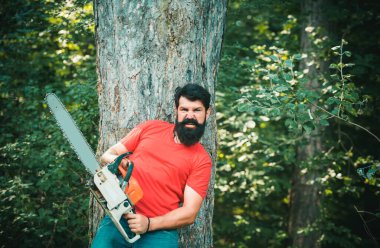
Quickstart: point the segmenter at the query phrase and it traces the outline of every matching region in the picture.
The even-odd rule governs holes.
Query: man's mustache
[[[192,124],[196,126],[199,126],[199,123],[194,119],[185,119],[181,122],[179,123],[183,125],[189,124]]]

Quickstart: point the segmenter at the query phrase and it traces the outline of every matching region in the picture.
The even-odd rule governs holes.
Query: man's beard
[[[176,118],[175,126],[174,130],[180,142],[186,146],[191,146],[198,142],[200,140],[204,133],[206,124],[206,119],[203,124],[199,124],[195,119],[185,119],[181,122],[179,122]],[[188,124],[194,124],[196,128],[187,128],[185,125]]]

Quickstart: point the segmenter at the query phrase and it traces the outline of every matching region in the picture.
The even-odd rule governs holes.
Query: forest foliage
[[[321,216],[312,228],[319,230],[321,234],[320,242],[322,247],[376,247],[379,242],[379,179],[375,171],[379,164],[379,106],[380,79],[378,75],[380,22],[378,16],[380,6],[370,1],[330,1],[326,7],[326,14],[332,35],[328,36],[322,27],[308,27],[309,34],[315,46],[312,54],[303,54],[300,50],[300,22],[304,17],[300,11],[300,1],[262,0],[258,1],[230,0],[228,9],[222,56],[219,67],[216,102],[219,141],[213,226],[215,247],[290,247],[288,224],[290,203],[289,192],[292,186],[292,174],[295,167],[305,170],[318,170],[322,176],[314,181],[321,185]],[[89,191],[85,185],[86,173],[50,114],[44,101],[46,93],[55,92],[65,104],[94,150],[97,144],[99,118],[96,85],[94,27],[92,2],[82,0],[62,2],[17,0],[7,1],[0,5],[0,101],[1,105],[0,170],[0,240],[4,247],[83,247],[87,245]],[[308,79],[308,71],[299,67],[300,61],[317,56],[329,66],[329,74],[318,77],[322,87],[318,92],[304,87]],[[313,135],[316,128],[324,130],[325,151],[299,164],[296,159],[297,148],[304,145],[306,135]],[[299,230],[306,233],[311,230]]]

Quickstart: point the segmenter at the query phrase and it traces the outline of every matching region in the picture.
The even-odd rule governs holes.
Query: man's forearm
[[[184,199],[183,206],[177,209],[173,210],[166,214],[162,216],[158,216],[151,219],[151,226],[148,230],[171,229],[177,228],[194,223],[196,217],[201,206],[203,200],[201,196],[190,187],[187,184],[184,191]]]
[[[107,151],[101,156],[100,161],[102,166],[103,166],[110,163],[116,159],[118,155],[110,153],[111,152]]]
[[[187,209],[183,207],[176,209],[162,216],[158,216],[153,218],[150,218],[150,224],[149,231],[151,231],[163,229],[174,229],[194,223],[195,219],[197,215],[197,211],[191,209]]]
[[[126,149],[121,143],[117,143],[117,144],[111,147],[101,156],[100,161],[102,166],[103,166],[114,161],[118,156],[119,155],[124,153],[128,151]],[[128,162],[128,161],[124,159],[121,163],[126,167],[126,165]]]

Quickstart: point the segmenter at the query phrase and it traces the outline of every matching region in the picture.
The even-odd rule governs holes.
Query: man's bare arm
[[[114,161],[118,156],[119,155],[127,152],[128,151],[125,147],[124,145],[119,142],[119,143],[116,144],[112,146],[101,156],[100,161],[102,166],[103,166]],[[125,166],[128,161],[124,161],[124,159],[122,162],[124,166],[125,168]]]
[[[177,228],[194,223],[195,220],[202,203],[203,199],[199,194],[190,187],[186,185],[184,193],[184,201],[183,206],[170,212],[163,216],[159,216],[151,219],[151,223],[150,228],[151,231],[161,229],[170,229]]]
[[[196,217],[201,206],[203,200],[201,196],[190,187],[186,185],[184,193],[184,201],[183,206],[168,213],[162,216],[158,216],[153,218],[150,218],[149,231],[164,229],[173,229],[177,228],[194,223]],[[127,217],[129,225],[132,231],[136,233],[141,234],[146,232],[148,228],[148,218],[142,215],[138,214],[132,214],[128,213],[126,217]]]

